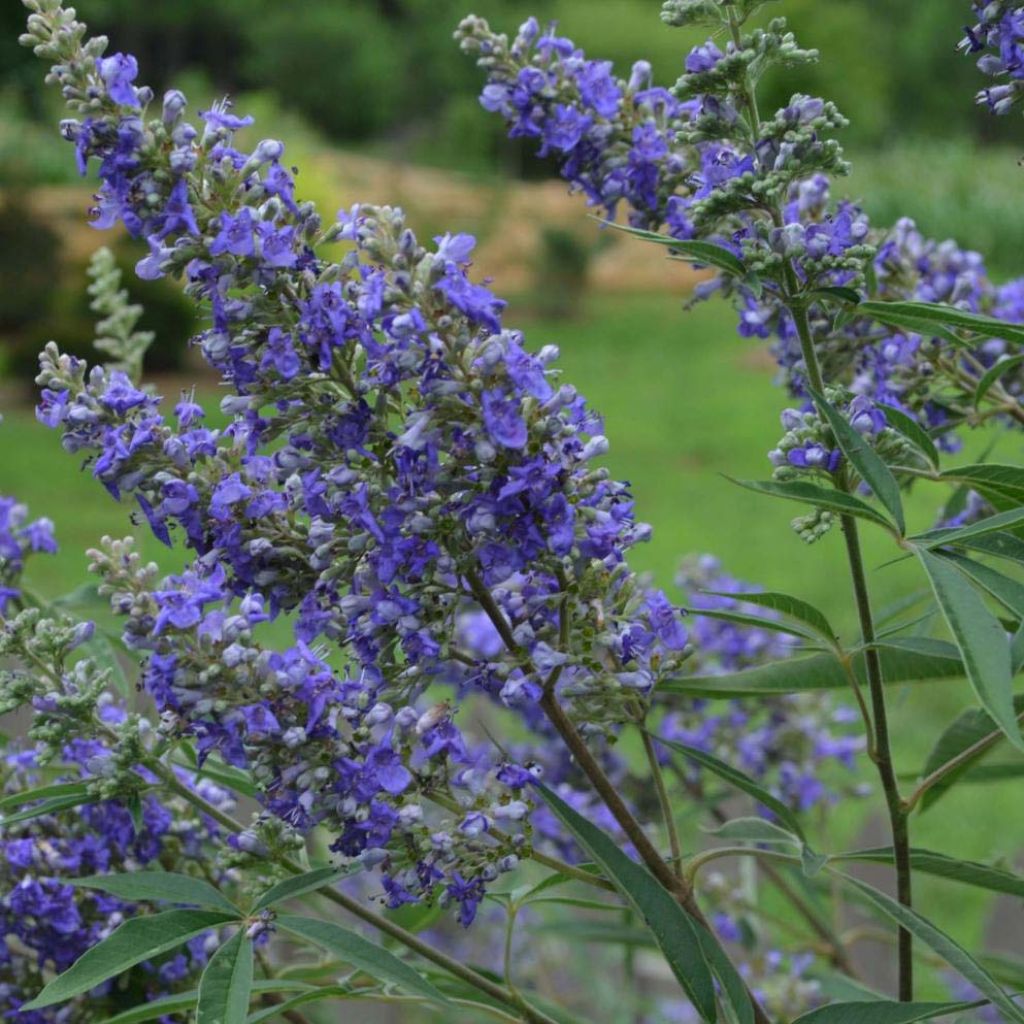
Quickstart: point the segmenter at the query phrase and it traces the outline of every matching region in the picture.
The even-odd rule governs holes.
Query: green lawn
[[[608,463],[616,475],[632,481],[639,516],[654,525],[654,541],[635,552],[634,565],[669,586],[679,557],[697,551],[719,554],[729,570],[769,588],[791,592],[818,604],[849,637],[854,616],[838,530],[813,547],[804,545],[787,526],[799,509],[737,488],[723,476],[763,478],[768,470],[765,455],[780,436],[778,416],[786,397],[772,385],[773,368],[761,344],[736,338],[730,309],[714,301],[685,314],[672,296],[589,298],[580,321],[558,323],[526,322],[531,346],[555,342],[561,347],[563,373],[604,415],[612,448]],[[83,550],[104,534],[133,532],[128,506],[113,503],[74,457],[62,453],[57,436],[34,421],[30,408],[10,408],[1,427],[0,493],[14,493],[56,523],[63,550],[55,559],[34,559],[29,577],[37,590],[54,595],[75,587],[84,575]],[[1024,824],[1011,783],[994,788],[964,788],[915,824],[915,843],[978,859],[1014,858],[1024,843]],[[938,731],[970,697],[964,682],[893,690],[894,728],[901,771],[918,768]],[[969,944],[980,940],[988,900],[954,886],[925,880],[918,885],[923,908]],[[910,562],[877,569],[897,552],[888,543],[865,530],[872,589],[880,604],[920,583]],[[853,842],[864,825],[866,805],[830,813],[821,845],[833,851]],[[929,526],[944,498],[936,490],[914,494],[909,501],[910,519],[919,527]],[[142,549],[170,566],[180,559],[146,536]],[[524,322],[513,303],[507,322]],[[1004,458],[1015,457],[1015,445],[1004,442]],[[987,439],[978,437],[968,447],[979,448]]]

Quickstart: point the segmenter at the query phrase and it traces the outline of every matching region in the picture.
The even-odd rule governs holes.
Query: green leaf
[[[1009,1020],[1024,1024],[1024,1013],[1003,990],[988,971],[959,944],[916,912],[901,905],[890,897],[864,882],[850,876],[837,873],[847,885],[856,890],[871,904],[898,924],[931,949],[993,1003]]]
[[[881,322],[900,326],[894,318],[907,318],[930,326],[923,333],[933,332],[937,336],[945,336],[938,333],[937,328],[950,327],[965,330],[983,337],[997,338],[1024,344],[1024,327],[944,304],[908,301],[894,302],[882,302],[870,301],[859,304],[858,313]]]
[[[1015,746],[1024,751],[1024,743],[1013,707],[1013,674],[1009,644],[1002,627],[967,580],[943,559],[923,549],[917,549],[917,554],[930,580],[938,604],[959,648],[968,677],[981,703]]]
[[[245,1024],[248,1015],[253,979],[253,944],[243,930],[239,931],[215,952],[203,972],[199,985],[196,1024]]]
[[[851,311],[851,318],[865,317],[909,333],[914,333],[929,337],[939,337],[957,347],[965,347],[965,342],[958,335],[945,325],[922,317],[917,311],[909,311],[902,307],[910,304],[872,301],[861,302],[857,308]]]
[[[697,925],[675,900],[646,869],[629,858],[619,847],[618,843],[571,807],[546,786],[539,784],[537,788],[555,815],[573,835],[587,853],[603,870],[649,927],[674,974],[702,1018],[712,1024],[717,1020],[714,980],[703,949]]]
[[[807,293],[809,298],[816,299],[828,299],[851,305],[859,305],[861,301],[861,295],[856,289],[840,286],[830,286],[815,289]]]
[[[686,257],[687,261],[708,265],[737,277],[744,277],[747,272],[745,265],[728,249],[710,242],[693,240],[680,240],[659,233],[617,224],[608,220],[601,220],[605,226],[627,233],[643,240],[666,246]]]
[[[682,610],[690,615],[703,617],[732,623],[753,628],[764,629],[790,636],[797,636],[818,643],[820,639],[819,634],[798,623],[776,620],[738,610],[722,609],[705,609],[686,605]]]
[[[382,947],[364,938],[357,933],[327,921],[290,915],[280,915],[276,918],[278,927],[325,949],[359,970],[379,980],[393,983],[411,994],[442,1003],[447,1003],[446,997],[412,967]]]
[[[15,807],[41,800],[49,800],[62,797],[87,796],[88,790],[87,784],[82,782],[62,782],[41,786],[34,789],[23,790],[0,798],[0,812],[10,807]]]
[[[701,591],[710,595],[735,599],[738,603],[747,603],[770,609],[790,618],[806,624],[821,637],[831,643],[835,643],[836,633],[826,617],[822,612],[804,600],[780,592],[755,592],[738,594],[734,592],[716,591]],[[700,609],[691,609],[694,615],[706,615],[707,611]],[[762,625],[771,621],[758,617],[757,622]]]
[[[270,1020],[307,1005],[327,999],[346,999],[359,998],[358,994],[350,990],[337,985],[320,987],[295,996],[275,1006],[268,1007],[251,1014],[247,1019],[247,1024],[258,1024]]]
[[[821,393],[807,386],[818,409],[826,418],[840,448],[862,479],[892,516],[902,536],[906,531],[905,521],[898,483],[890,470],[862,434],[855,430],[846,417],[831,405]]]
[[[995,532],[972,538],[962,542],[961,546],[992,556],[1015,562],[1019,564],[1024,564],[1024,540],[1009,532]]]
[[[189,876],[161,871],[139,871],[92,876],[70,879],[70,884],[79,887],[100,890],[131,902],[169,902],[179,904],[191,904],[239,916],[242,912],[209,882]]]
[[[895,430],[917,447],[935,470],[939,469],[940,459],[938,451],[931,437],[913,418],[894,406],[878,403],[878,407],[882,410],[890,427]]]
[[[1002,530],[1007,527],[1015,525],[1024,520],[1024,506],[995,514],[963,527],[934,529],[910,538],[914,542],[928,548],[958,544],[964,541]]]
[[[723,675],[677,677],[663,682],[657,688],[657,695],[679,695],[707,697],[711,699],[757,697],[782,694],[847,689],[850,683],[839,661],[830,653],[804,658],[790,658]],[[965,677],[965,670],[959,654],[953,645],[924,638],[904,638],[896,637],[876,642],[886,684],[930,681]],[[853,669],[860,683],[866,682],[863,652],[853,658]]]
[[[979,491],[1000,495],[1018,504],[1024,504],[1024,470],[1016,466],[987,463],[982,463],[946,470],[940,474],[941,478],[963,483]]]
[[[318,868],[283,880],[273,886],[262,894],[253,907],[254,913],[274,905],[326,887],[343,878],[364,870],[361,863],[340,868],[331,866]]]
[[[784,826],[802,842],[806,837],[798,818],[788,806],[742,772],[716,757],[697,748],[651,734],[655,742],[695,762],[732,786],[749,795],[773,813]]]
[[[740,486],[752,491],[830,510],[841,515],[850,515],[870,521],[896,533],[894,525],[866,502],[855,496],[833,488],[828,488],[804,481],[741,481],[726,477]]]
[[[986,711],[979,708],[968,708],[962,712],[942,733],[929,754],[921,773],[922,777],[928,776],[998,730],[996,723]],[[989,748],[979,752],[932,786],[923,795],[921,801],[921,811],[927,810],[974,767],[989,752]],[[1014,700],[1014,711],[1019,714],[1024,710],[1024,696],[1016,696]]]
[[[179,749],[180,755],[174,762],[196,774],[196,778],[206,778],[237,793],[256,799],[260,793],[250,778],[244,771],[226,764],[215,756],[209,756],[200,767],[195,752],[187,743],[182,743]]]
[[[753,1007],[744,981],[736,968],[716,939],[704,928],[698,925],[698,934],[705,957],[720,983],[726,1002],[737,1024],[754,1024],[755,1018]]]
[[[93,988],[108,979],[122,974],[137,964],[175,948],[202,933],[237,921],[237,916],[205,910],[171,910],[162,913],[131,918],[118,927],[109,937],[88,950],[66,971],[47,985],[39,996],[23,1006],[22,1010],[39,1009],[60,1003]]]
[[[944,553],[940,556],[955,566],[1003,605],[1019,619],[1024,621],[1024,585],[1002,574],[988,566],[963,556]]]
[[[977,862],[957,859],[925,849],[914,848],[909,852],[913,870],[986,890],[1024,897],[1024,878],[1006,870]],[[829,856],[831,861],[852,861],[891,864],[895,862],[892,847],[880,847]]]
[[[197,989],[151,1001],[118,1014],[106,1020],[102,1024],[140,1024],[176,1014],[184,1015],[195,1010],[199,994]],[[310,991],[311,986],[300,982],[293,982],[281,979],[265,981],[255,981],[252,986],[252,994],[257,995],[271,992]]]
[[[873,1000],[835,1003],[818,1008],[797,1018],[792,1024],[912,1024],[985,1005],[987,1000],[971,1002],[897,1002]]]
[[[998,361],[986,371],[979,381],[974,395],[973,404],[977,408],[991,387],[1010,370],[1020,365],[1024,360],[1024,354],[1018,354]]]
[[[99,802],[99,797],[85,793],[70,792],[66,795],[57,796],[44,800],[33,807],[8,815],[3,815],[0,824],[6,827],[43,816],[54,814],[80,806],[92,804]]]
[[[789,830],[763,818],[753,817],[745,817],[728,820],[718,827],[707,829],[708,834],[731,841],[802,847],[801,838]]]

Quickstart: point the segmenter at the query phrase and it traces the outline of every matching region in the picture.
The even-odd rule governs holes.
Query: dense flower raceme
[[[121,545],[94,556],[118,610],[131,616],[128,643],[150,653],[146,677],[170,735],[195,736],[200,752],[252,767],[269,810],[301,831],[321,822],[334,832],[336,850],[381,861],[393,904],[442,891],[471,919],[486,880],[514,864],[525,833],[530,771],[471,748],[454,723],[452,708],[423,696],[430,684],[450,682],[496,692],[509,709],[530,709],[548,688],[594,736],[640,713],[656,681],[679,664],[687,638],[677,611],[663,594],[638,585],[623,557],[649,530],[634,521],[629,492],[592,463],[607,447],[598,418],[550,370],[554,349],[534,355],[500,321],[502,302],[467,274],[473,239],[444,235],[431,250],[420,246],[396,209],[357,207],[323,231],[311,206],[297,204],[279,143],[262,141],[250,155],[234,148],[234,132],[249,122],[220,107],[205,113],[202,134],[183,121],[184,97],[167,93],[159,119],[144,120],[148,91],[136,88],[131,58],[105,56],[68,18],[51,12],[30,20],[33,43],[56,63],[52,76],[85,118],[65,127],[84,166],[97,157],[102,184],[98,223],[117,217],[151,244],[140,274],[185,273],[190,293],[211,303],[212,322],[199,344],[232,391],[221,405],[231,424],[221,432],[202,426],[202,409],[185,397],[170,421],[123,370],[92,369],[50,347],[42,359],[40,419],[63,430],[66,449],[91,455],[93,472],[114,495],[133,494],[160,539],[179,529],[198,558],[186,572],[160,582]],[[455,625],[467,611],[486,612],[503,647],[486,661],[457,648]],[[261,622],[285,612],[293,619],[295,646],[267,649],[253,635]],[[322,247],[341,239],[353,245],[339,263],[325,260]],[[438,800],[456,808],[441,820],[432,805]]]
[[[54,553],[57,549],[52,523],[47,517],[29,521],[27,508],[12,497],[0,495],[0,615],[6,614],[8,608],[22,596],[18,581],[23,569],[26,558],[35,553]]]
[[[978,103],[986,105],[996,114],[1006,114],[1024,96],[1024,6],[1007,0],[973,0],[970,10],[977,20],[975,24],[965,26],[965,34],[960,44],[961,50],[976,60],[979,71],[996,80],[996,84],[980,90],[977,96]]]
[[[843,122],[829,102],[797,95],[768,121],[755,119],[744,78],[748,66],[756,77],[771,60],[794,62],[813,60],[814,53],[800,50],[779,22],[721,50],[713,39],[693,50],[685,60],[684,74],[672,89],[654,86],[647,63],[636,63],[628,80],[615,78],[609,62],[588,59],[572,42],[528,20],[511,43],[477,17],[465,19],[457,35],[464,50],[476,56],[488,77],[480,102],[506,119],[512,135],[536,138],[542,152],[557,153],[564,177],[610,217],[622,203],[633,227],[665,230],[675,238],[711,240],[740,256],[757,277],[739,281],[723,278],[697,289],[701,296],[724,284],[736,299],[741,336],[775,338],[773,347],[785,382],[795,394],[803,395],[803,362],[794,324],[784,300],[795,285],[805,292],[816,287],[854,286],[876,299],[938,301],[1020,322],[1024,317],[1020,282],[996,288],[989,280],[981,257],[952,243],[929,240],[906,218],[888,230],[872,229],[864,212],[848,201],[830,202],[830,174],[846,172],[837,145],[822,135]],[[846,382],[857,394],[913,413],[937,430],[957,418],[956,398],[1006,351],[998,339],[954,359],[940,341],[856,320],[838,330],[822,302],[809,304],[811,324],[828,379]],[[1021,394],[1021,376],[1009,373],[1002,382],[1011,394]],[[786,280],[785,263],[791,264],[795,280]],[[674,21],[673,4],[668,4],[665,20]]]
[[[198,873],[208,859],[216,837],[216,824],[199,818],[179,800],[164,804],[154,796],[145,796],[136,816],[120,801],[103,801],[5,826],[0,818],[0,1006],[20,1024],[87,1024],[105,1010],[110,1017],[121,1009],[193,987],[218,940],[213,932],[196,937],[173,956],[157,964],[144,963],[127,974],[64,1006],[18,1013],[19,1006],[40,992],[45,973],[65,970],[86,951],[144,908],[96,890],[76,887],[69,880],[90,875],[149,868]],[[13,793],[41,783],[35,752],[29,749],[5,756],[2,793]],[[70,743],[63,753],[65,765],[78,777],[102,770],[110,751],[95,740]],[[229,806],[226,795],[210,783],[189,781],[217,806]],[[102,718],[114,729],[124,722],[124,713],[112,701],[103,705]]]

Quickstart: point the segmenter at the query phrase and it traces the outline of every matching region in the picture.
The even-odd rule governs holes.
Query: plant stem
[[[553,685],[546,685],[539,701],[539,705],[569,750],[578,765],[634,847],[644,865],[695,921],[713,935],[713,930],[694,898],[692,888],[686,880],[679,877],[661,856],[593,754],[556,697]],[[486,613],[511,654],[523,662],[524,656],[500,608],[478,574],[470,570],[464,574],[471,593]],[[770,1019],[749,988],[747,992],[754,1014],[755,1024],[771,1024]],[[526,661],[525,667],[528,671],[531,665]]]
[[[678,878],[683,879],[683,869],[682,850],[669,796],[653,740],[650,734],[641,726],[639,731],[653,779],[660,808],[669,840],[672,864]]]
[[[332,888],[323,888],[317,893],[350,913],[365,923],[389,936],[466,983],[520,1013],[527,1024],[558,1024],[548,1016],[532,1007],[523,1006],[506,989],[420,940],[417,936],[389,920],[367,909],[359,902]],[[172,770],[158,760],[146,764],[171,790],[234,834],[244,832],[244,826],[229,815],[211,804],[180,781]],[[280,853],[273,859],[292,874],[303,874],[302,866]]]
[[[881,664],[875,643],[875,630],[857,524],[855,517],[845,515],[840,518],[862,637],[873,719],[873,753],[888,808],[895,860],[898,902],[903,906],[912,907],[912,874],[910,860],[908,815],[900,794],[893,763]],[[791,299],[789,306],[799,338],[808,379],[819,394],[824,393],[824,383],[811,332],[804,302]],[[898,946],[899,981],[898,986],[899,1000],[913,1000],[913,954],[911,933],[900,927]],[[796,276],[791,264],[787,263],[786,274],[791,296],[795,294]],[[845,491],[845,479],[837,484]]]

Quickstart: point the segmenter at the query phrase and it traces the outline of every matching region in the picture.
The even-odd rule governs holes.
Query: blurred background
[[[79,15],[111,38],[111,49],[137,53],[145,84],[182,87],[197,111],[225,92],[258,121],[241,146],[268,135],[285,139],[303,198],[315,199],[327,216],[356,201],[402,204],[421,238],[458,229],[479,236],[477,267],[511,303],[506,323],[525,328],[530,345],[559,344],[564,374],[605,414],[612,471],[632,482],[640,517],[654,524],[654,540],[636,553],[635,564],[670,586],[677,562],[686,552],[714,551],[736,575],[813,600],[848,630],[854,623],[837,536],[809,551],[786,527],[793,510],[755,498],[721,477],[764,477],[786,396],[773,387],[773,364],[763,344],[737,339],[732,311],[719,301],[682,311],[695,277],[656,248],[600,231],[550,166],[504,136],[502,122],[477,104],[482,76],[451,40],[454,27],[472,9],[511,35],[528,14],[553,20],[592,57],[610,58],[625,75],[632,61],[645,56],[665,85],[675,80],[696,35],[662,25],[658,0],[179,0],[79,0]],[[788,17],[802,42],[823,51],[819,67],[767,83],[766,109],[801,91],[833,98],[852,121],[843,136],[855,171],[835,192],[860,198],[876,223],[912,215],[928,234],[983,251],[996,279],[1024,273],[1020,241],[1024,236],[1024,134],[1019,117],[994,119],[972,103],[981,75],[954,49],[969,11],[966,0],[787,0],[770,9]],[[13,0],[0,3],[0,409],[0,493],[13,493],[56,521],[62,552],[31,565],[36,588],[53,596],[79,585],[85,574],[84,550],[102,534],[131,532],[130,508],[115,505],[31,413],[35,355],[49,338],[84,356],[93,335],[84,268],[96,245],[109,244],[129,271],[140,253],[116,231],[99,235],[86,225],[91,187],[76,176],[72,152],[55,131],[62,112],[37,59],[17,46],[24,10]],[[138,282],[129,272],[125,283],[148,310],[142,325],[159,331],[146,371],[169,400],[194,383],[215,417],[218,395],[186,343],[195,328],[194,311],[173,282]],[[949,820],[957,821],[959,856],[1015,859],[1024,842],[1024,827],[1011,787],[992,787],[982,799],[969,787],[947,798],[947,818],[921,821],[917,841],[948,847]],[[901,771],[914,772],[941,728],[968,699],[961,684],[895,695]],[[924,882],[936,919],[952,924],[969,945],[986,933],[993,948],[1012,948],[1017,937],[990,901]],[[882,840],[857,809],[830,819],[831,846]],[[873,574],[879,602],[905,591],[913,572],[899,564]],[[930,525],[942,500],[935,492],[912,496],[911,509],[921,526]],[[141,537],[143,549],[170,567],[178,556]],[[1019,459],[1019,445],[1010,438],[993,457]],[[881,547],[868,551],[876,567],[887,559]],[[975,436],[965,457],[990,441]]]

